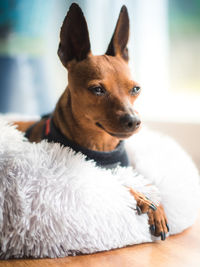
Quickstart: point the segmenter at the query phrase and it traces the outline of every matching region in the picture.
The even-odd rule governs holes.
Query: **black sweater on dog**
[[[70,147],[72,149],[76,152],[80,152],[85,155],[87,160],[93,160],[96,162],[97,166],[99,166],[103,168],[110,169],[116,168],[118,166],[126,167],[129,166],[129,163],[127,155],[124,144],[124,141],[120,141],[119,145],[113,150],[108,152],[105,152],[90,150],[79,145],[66,138],[55,125],[52,119],[51,120],[51,115],[46,115],[42,117],[46,119],[46,121],[45,126],[44,126],[42,139],[46,139],[49,142],[59,143],[64,146],[66,147]],[[34,125],[27,130],[25,136],[28,138]],[[49,128],[47,132],[47,127]]]

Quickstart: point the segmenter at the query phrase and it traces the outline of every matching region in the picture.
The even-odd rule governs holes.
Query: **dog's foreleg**
[[[149,222],[151,234],[157,237],[160,236],[163,241],[166,239],[166,236],[169,231],[169,228],[166,215],[165,214],[163,206],[161,204],[157,205],[156,205],[143,194],[134,190],[131,188],[129,188],[130,192],[134,197],[137,203],[137,204],[136,208],[139,215],[144,213],[148,213],[147,214],[149,218]]]

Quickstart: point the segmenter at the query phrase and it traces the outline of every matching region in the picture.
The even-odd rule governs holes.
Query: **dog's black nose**
[[[120,117],[120,120],[121,126],[125,129],[123,130],[130,131],[136,130],[140,126],[141,122],[139,118],[137,116],[130,114],[129,115],[128,113]]]

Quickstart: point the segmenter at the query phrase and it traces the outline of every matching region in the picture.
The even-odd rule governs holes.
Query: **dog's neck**
[[[111,151],[115,149],[119,143],[119,139],[115,137],[110,136],[109,134],[102,130],[97,128],[95,124],[91,126],[91,122],[86,119],[83,115],[79,114],[73,110],[73,108],[70,95],[69,90],[65,90],[65,91],[61,98],[59,99],[52,117],[54,122],[56,126],[65,137],[74,142],[85,148],[98,151]],[[85,111],[80,111],[83,112]]]

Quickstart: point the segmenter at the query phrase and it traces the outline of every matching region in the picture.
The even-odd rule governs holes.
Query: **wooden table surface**
[[[65,266],[70,267],[200,267],[200,215],[194,226],[188,229],[181,234],[169,237],[166,241],[159,241],[155,243],[142,244],[106,252],[89,255],[62,258],[58,259],[20,260],[16,260],[0,261],[0,267],[46,267],[50,266],[55,267]]]

